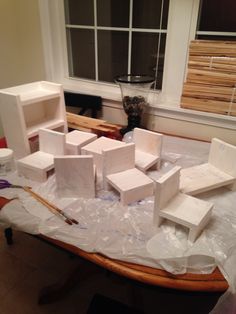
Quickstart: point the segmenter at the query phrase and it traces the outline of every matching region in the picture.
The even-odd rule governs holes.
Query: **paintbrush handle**
[[[71,218],[65,213],[60,209],[54,205],[49,202],[41,196],[38,194],[32,191],[31,188],[27,187],[23,187],[24,190],[29,193],[37,200],[47,207],[48,208],[49,208],[51,212],[55,213],[59,213],[63,218],[65,222],[71,225],[74,224],[72,223],[78,224],[78,221],[72,218]]]

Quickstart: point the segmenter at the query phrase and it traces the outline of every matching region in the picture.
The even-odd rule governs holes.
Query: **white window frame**
[[[186,75],[186,68],[188,56],[188,46],[190,41],[195,38],[199,4],[199,0],[170,0],[166,44],[166,49],[164,65],[163,82],[162,89],[160,93],[155,92],[151,93],[149,101],[151,106],[150,113],[160,116],[181,120],[223,127],[229,129],[236,129],[236,118],[232,117],[180,108],[180,100],[182,92],[183,83]],[[46,80],[53,81],[62,84],[65,90],[79,92],[94,95],[98,95],[107,101],[121,102],[121,97],[120,90],[117,85],[109,83],[104,83],[69,77],[68,66],[67,49],[63,0],[38,0],[40,12],[41,25],[46,73]]]

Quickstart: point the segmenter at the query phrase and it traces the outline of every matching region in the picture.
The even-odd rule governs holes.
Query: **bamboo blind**
[[[184,84],[181,100],[181,107],[189,109],[215,113],[226,115],[236,116],[236,42],[232,41],[219,41],[199,40],[195,40],[190,43],[187,78]]]

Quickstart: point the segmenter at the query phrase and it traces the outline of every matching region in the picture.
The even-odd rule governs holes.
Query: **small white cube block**
[[[97,139],[97,135],[92,133],[90,133],[86,132],[75,130],[66,134],[66,154],[69,155],[80,155],[81,153],[81,148],[91,142]]]

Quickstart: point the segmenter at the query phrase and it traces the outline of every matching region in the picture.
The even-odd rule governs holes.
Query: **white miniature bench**
[[[65,155],[65,135],[66,134],[47,129],[39,129],[39,151],[22,158],[17,161],[16,163],[18,174],[35,181],[43,182],[47,180],[50,174],[54,173],[54,155]]]
[[[103,178],[104,190],[109,189],[109,184],[120,193],[120,200],[123,205],[127,205],[132,202],[137,201],[149,196],[153,195],[153,181],[141,171],[135,167],[135,144],[131,143],[123,146],[107,149],[103,149]]]
[[[79,198],[77,197],[90,198],[95,198],[95,169],[93,163],[93,156],[64,155],[66,156],[54,156],[55,173],[57,193],[59,197],[72,197]]]
[[[155,190],[154,213],[154,224],[158,226],[163,222],[163,218],[169,220],[186,227],[190,230],[189,233],[188,238],[190,242],[194,242],[208,222],[211,217],[211,213],[213,204],[179,192],[179,185],[180,171],[181,167],[176,166],[171,170],[155,182],[156,187]]]
[[[143,129],[139,128],[134,128],[133,136],[133,140],[135,144],[135,165],[136,167],[144,172],[150,168],[154,166],[158,170],[160,166],[161,159],[161,155],[163,136],[162,134]]]
[[[227,186],[234,191],[236,188],[236,147],[216,138],[213,138],[211,143],[209,155],[208,162],[201,165],[195,166],[181,170],[180,183],[180,190],[184,193],[191,195],[196,195],[200,193],[214,189],[223,186]]]
[[[81,148],[91,142],[97,139],[97,135],[92,133],[81,131],[75,130],[66,134],[66,154],[71,155],[80,155],[81,153]]]

